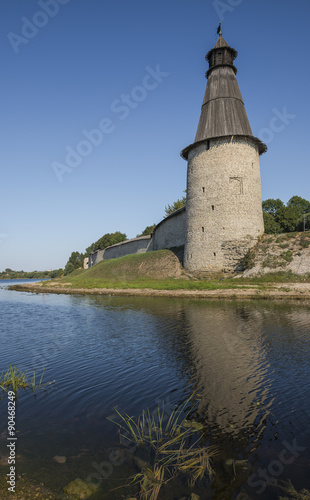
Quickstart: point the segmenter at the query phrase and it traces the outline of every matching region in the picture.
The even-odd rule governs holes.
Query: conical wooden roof
[[[258,144],[260,154],[266,151],[266,146],[258,139],[253,136],[239,87],[236,77],[237,70],[233,64],[234,60],[237,56],[237,51],[229,46],[222,36],[220,36],[215,46],[205,57],[209,62],[209,69],[206,75],[208,79],[206,90],[202,106],[200,118],[194,143],[183,150],[181,154],[186,160],[189,151],[194,145],[202,141],[225,136],[245,136],[251,138],[254,142]]]
[[[232,68],[225,66],[216,66],[209,76],[196,135],[195,142],[202,140],[220,136],[233,135],[253,135],[248,119],[236,77]]]

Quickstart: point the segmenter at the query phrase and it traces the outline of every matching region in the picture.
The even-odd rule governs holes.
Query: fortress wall
[[[152,235],[144,236],[119,243],[106,248],[105,250],[99,250],[89,255],[88,268],[92,267],[102,260],[112,259],[131,254],[144,253],[149,251],[165,249],[176,247],[183,246],[185,242],[185,206],[161,221],[156,227]]]
[[[104,259],[103,258],[103,257],[105,250],[97,250],[97,251],[89,255],[88,266],[88,268],[92,267],[97,264]]]
[[[116,258],[131,254],[144,253],[153,249],[152,246],[152,240],[150,235],[144,237],[136,238],[116,244],[106,248],[104,252],[103,259],[104,260]]]
[[[153,246],[152,250],[169,249],[167,248],[183,246],[185,243],[185,216],[186,212],[185,207],[178,210],[163,220],[157,225],[153,234]]]

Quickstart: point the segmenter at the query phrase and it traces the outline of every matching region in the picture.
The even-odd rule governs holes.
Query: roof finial
[[[217,34],[220,36],[222,36],[221,26],[221,22],[220,22],[218,27],[217,30]]]

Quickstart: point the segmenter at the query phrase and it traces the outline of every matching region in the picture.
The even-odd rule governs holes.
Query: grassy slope
[[[258,278],[234,278],[201,280],[189,279],[173,252],[169,250],[161,250],[161,251],[130,255],[101,262],[89,270],[77,270],[67,276],[43,283],[47,286],[55,285],[86,289],[95,288],[146,288],[164,290],[175,290],[179,289],[190,290],[228,289],[241,287],[252,288],[269,288],[274,283],[283,283],[310,280],[287,272],[270,273]]]
[[[177,258],[171,250],[161,250],[159,251],[130,255],[116,259],[112,259],[101,262],[95,266],[87,270],[77,270],[69,275],[60,279],[44,282],[45,287],[55,283],[78,288],[140,288],[163,289],[171,290],[180,289],[198,290],[201,289],[217,289],[220,284],[209,281],[204,282],[196,280],[189,280],[187,275],[181,266]],[[225,288],[224,283],[220,286]]]
[[[129,255],[124,257],[103,261],[91,268],[86,270],[77,270],[67,276],[60,279],[49,281],[43,284],[50,287],[51,283],[68,284],[74,288],[141,288],[164,289],[193,289],[216,288],[211,282],[204,283],[196,281],[192,281],[188,279],[177,258],[171,250],[160,250],[160,251]]]

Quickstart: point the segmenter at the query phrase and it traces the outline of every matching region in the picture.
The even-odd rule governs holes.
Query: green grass
[[[275,268],[279,267],[285,263],[282,262],[281,264],[281,262],[278,258],[278,256],[272,255],[268,255],[268,256],[262,263],[262,267],[267,267],[272,269]]]
[[[10,391],[14,392],[17,399],[19,389],[30,390],[35,394],[38,389],[42,389],[50,384],[49,382],[44,384],[42,382],[45,369],[44,368],[41,376],[39,381],[36,376],[35,370],[33,370],[31,378],[28,376],[27,371],[23,372],[14,366],[10,365],[8,370],[6,372],[2,372],[0,376],[0,388],[2,391],[3,396]]]
[[[310,239],[302,238],[300,240],[300,246],[303,248],[307,248],[310,244]]]
[[[306,275],[302,276],[294,274],[290,271],[282,271],[274,273],[270,272],[258,277],[236,279],[235,281],[245,284],[248,282],[252,284],[262,285],[266,284],[291,283],[306,282],[310,282],[310,272]]]
[[[54,283],[58,285],[56,289],[68,288],[89,290],[94,288],[123,289],[179,290],[197,291],[212,290],[249,288],[260,289],[271,287],[273,283],[299,282],[310,281],[310,275],[302,277],[286,272],[269,273],[260,277],[243,278],[221,277],[206,279],[189,278],[185,271],[181,269],[181,277],[165,277],[169,269],[176,264],[176,257],[169,249],[141,254],[136,254],[100,262],[95,266],[86,270],[79,269],[62,278],[43,282],[43,287],[50,287]],[[263,265],[274,268],[281,264],[285,267],[292,257],[291,252],[283,252],[281,256],[268,256]],[[251,268],[253,257],[250,251],[247,256],[249,266]]]
[[[289,239],[295,238],[300,234],[297,232],[289,232],[291,233],[286,233],[286,237]]]
[[[276,239],[276,243],[280,243],[286,240],[287,238],[286,234],[280,236]]]
[[[293,255],[291,251],[287,251],[282,253],[281,254],[281,258],[285,260],[287,262],[291,262],[293,259]]]
[[[103,281],[99,279],[95,280],[82,280],[76,281],[70,280],[71,283],[70,288],[81,288],[86,290],[94,288],[125,289],[141,289],[164,290],[206,290],[227,289],[240,288],[238,280],[221,282],[217,280],[207,280],[209,281],[197,280],[194,281],[182,279],[145,279],[141,278],[136,280],[108,281]]]
[[[156,252],[150,252],[143,254],[135,254],[115,259],[100,262],[95,266],[86,270],[77,270],[70,274],[60,279],[44,282],[42,287],[48,287],[54,282],[61,284],[70,283],[67,287],[88,289],[95,288],[108,288],[137,289],[176,290],[180,289],[185,290],[212,290],[220,288],[233,288],[238,286],[232,283],[228,284],[224,281],[216,280],[208,280],[188,279],[184,271],[182,276],[179,278],[170,277],[156,278],[156,269],[159,275],[164,275],[166,271],[163,270],[175,265],[175,256],[170,250],[161,250]]]
[[[191,487],[206,476],[213,477],[213,471],[211,465],[211,458],[217,454],[216,448],[203,446],[202,442],[204,426],[191,418],[197,406],[199,399],[195,392],[182,404],[167,414],[164,404],[158,406],[156,414],[151,413],[149,409],[143,410],[142,415],[136,419],[115,409],[119,418],[118,422],[111,420],[119,427],[120,441],[125,446],[134,441],[136,445],[138,455],[143,450],[144,455],[147,454],[148,460],[140,472],[129,478],[131,484],[139,484],[139,498],[145,500],[156,500],[162,487],[171,480],[179,476],[184,476]]]

